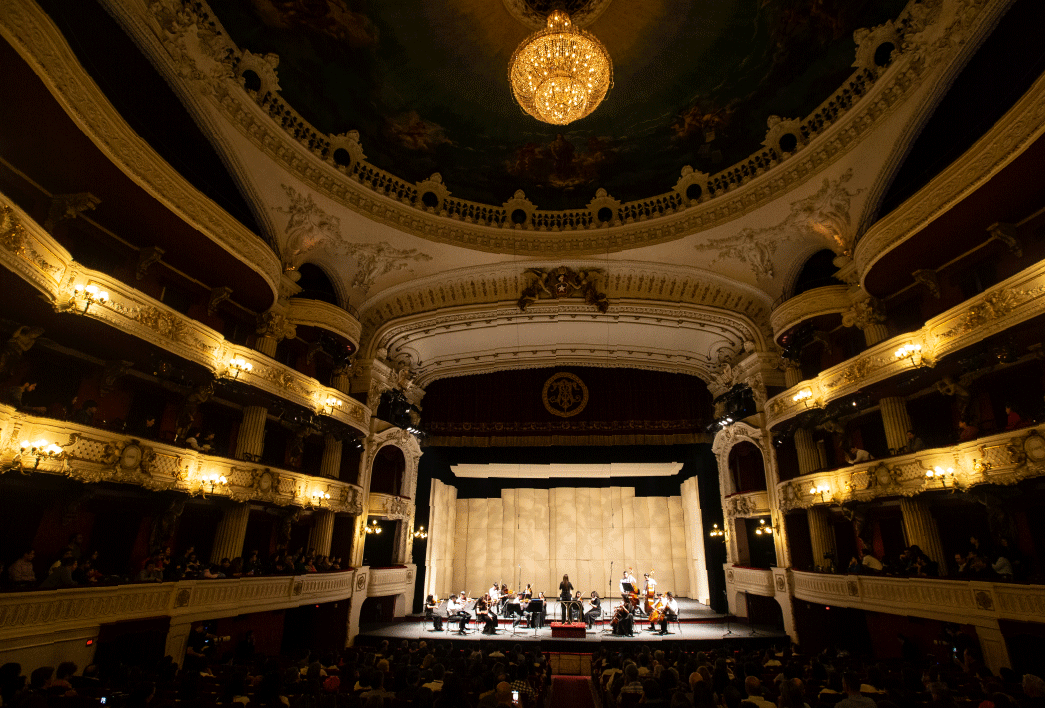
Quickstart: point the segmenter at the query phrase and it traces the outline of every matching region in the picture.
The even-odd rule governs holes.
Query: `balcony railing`
[[[11,200],[0,194],[0,225],[5,235],[0,241],[0,263],[32,284],[51,300],[58,311],[97,320],[202,366],[217,376],[231,378],[335,419],[364,433],[369,432],[370,410],[361,403],[254,350],[227,342],[220,333],[103,273],[84,268],[39,225],[18,208]],[[108,295],[105,301],[86,299],[86,288],[91,287]],[[229,365],[235,359],[249,363],[250,367]]]
[[[778,485],[778,498],[781,509],[806,508],[819,504],[839,504],[890,496],[912,496],[923,492],[960,490],[983,484],[1012,485],[1022,480],[1045,474],[1045,425],[1004,432],[945,448],[928,449],[915,453],[868,462],[841,469],[804,475]]]
[[[368,514],[397,519],[404,519],[410,516],[414,509],[413,501],[409,498],[393,495],[372,492],[368,498]]]
[[[388,568],[369,568],[370,577],[367,587],[367,597],[383,597],[387,596],[412,593],[416,566],[408,565],[404,567]]]
[[[976,581],[824,574],[794,571],[793,576],[794,594],[796,598],[820,604],[915,616],[951,622],[972,623],[1002,619],[1037,622],[1045,622],[1045,588],[1039,585],[1022,585]]]
[[[267,502],[282,506],[323,507],[337,512],[362,513],[362,490],[358,485],[201,453],[193,450],[64,421],[24,414],[7,405],[0,405],[0,471],[31,473],[59,474],[87,483],[108,482],[130,484],[153,490],[175,490],[195,495],[214,495],[242,502],[252,501]],[[60,456],[21,450],[21,440],[34,445],[40,441],[61,446]]]
[[[769,319],[776,339],[795,326],[808,319],[828,314],[841,312],[850,306],[848,294],[850,286],[839,284],[833,284],[806,291],[787,300],[775,307]]]
[[[812,407],[821,406],[918,366],[930,364],[1001,331],[1038,316],[1042,311],[1042,302],[1045,297],[1045,261],[1040,261],[998,285],[930,320],[919,330],[889,339],[842,363],[823,371],[814,379],[804,381],[766,401],[767,427],[772,427]],[[895,354],[906,345],[919,345],[917,354],[901,357]],[[807,391],[805,398],[798,395]]]
[[[731,586],[734,591],[763,596],[774,597],[774,587],[773,572],[769,569],[760,569],[724,564],[727,583]]]
[[[102,624],[138,619],[168,616],[185,622],[239,614],[291,608],[306,604],[338,601],[352,596],[356,570],[299,576],[273,576],[212,580],[191,580],[172,583],[139,584],[96,587],[77,587],[48,591],[0,593],[0,641],[53,632],[96,627]]]
[[[292,324],[309,326],[324,329],[339,335],[352,342],[354,346],[358,347],[361,330],[361,324],[347,310],[338,306],[321,300],[304,297],[302,292],[290,299],[287,309],[286,317]]]

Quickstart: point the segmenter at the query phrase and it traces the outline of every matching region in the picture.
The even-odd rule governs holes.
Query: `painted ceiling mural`
[[[413,182],[438,172],[456,197],[500,205],[519,188],[542,209],[561,209],[585,206],[599,186],[624,201],[670,190],[684,164],[714,174],[760,148],[769,116],[805,117],[849,77],[854,54],[853,31],[897,17],[906,2],[896,0],[616,0],[587,28],[607,46],[615,65],[615,84],[601,106],[589,117],[568,126],[548,126],[524,114],[514,101],[506,77],[511,52],[531,32],[497,0],[210,0],[211,7],[241,49],[278,54],[281,95],[320,131],[336,134],[358,129],[369,162]]]

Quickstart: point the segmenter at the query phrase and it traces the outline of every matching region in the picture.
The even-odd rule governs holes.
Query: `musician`
[[[663,595],[658,595],[656,599],[652,604],[651,610],[649,614],[649,624],[648,631],[655,631],[655,622],[658,622],[663,614],[664,603],[665,601]]]
[[[463,590],[459,596],[453,596],[449,599],[447,608],[449,621],[459,621],[459,634],[465,634],[467,622],[471,619],[471,614],[465,610],[467,601],[466,594]]]
[[[568,605],[571,600],[574,588],[569,580],[568,575],[564,574],[563,579],[559,586],[559,598],[561,610],[561,622],[567,623],[567,609]]]
[[[583,619],[583,600],[581,592],[578,589],[575,593],[570,604],[569,615],[570,622],[577,622]]]
[[[623,574],[620,584],[620,590],[622,598],[626,602],[630,602],[629,597],[630,594],[636,591],[636,579],[632,576],[630,572],[626,570]],[[626,586],[630,585],[630,589]]]
[[[668,622],[677,620],[679,609],[677,601],[671,592],[667,592],[664,600],[660,603],[661,607],[661,614],[659,618],[660,624],[660,635],[666,635]]]
[[[484,625],[483,634],[496,634],[497,618],[489,595],[488,594],[478,600],[475,608],[477,617],[484,621]]]
[[[514,593],[510,593],[509,595],[502,599],[504,602],[502,616],[509,617],[522,614],[522,608],[520,599]]]
[[[533,598],[533,592],[530,583],[527,583],[525,590],[521,594],[520,599],[528,601]]]
[[[648,572],[644,576],[644,586],[643,590],[646,597],[652,599],[655,595],[655,589],[657,582]]]
[[[597,592],[593,590],[590,595],[590,604],[589,609],[584,615],[587,628],[590,629],[594,626],[594,622],[601,617],[602,612],[601,607],[601,601]]]
[[[500,597],[500,595],[498,583],[494,582],[488,591],[489,598],[492,603],[497,603]]]
[[[629,602],[626,601],[619,604],[615,611],[614,617],[611,623],[613,628],[613,634],[619,636],[633,636],[633,616]]]
[[[543,628],[544,624],[544,619],[546,615],[546,606],[547,602],[545,594],[542,590],[538,595],[538,598],[541,604],[541,608],[539,613],[533,613],[538,615],[536,618],[531,618],[531,622],[529,626],[532,627]]]
[[[431,593],[426,599],[425,606],[426,612],[430,613],[433,623],[433,631],[442,631],[443,617],[436,614],[439,604],[439,603]]]

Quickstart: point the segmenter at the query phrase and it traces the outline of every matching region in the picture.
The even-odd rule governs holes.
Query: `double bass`
[[[645,590],[643,607],[643,611],[648,615],[652,613],[654,609],[655,590],[656,582],[653,576],[654,576],[655,570],[651,570],[647,577],[647,581],[645,585]]]

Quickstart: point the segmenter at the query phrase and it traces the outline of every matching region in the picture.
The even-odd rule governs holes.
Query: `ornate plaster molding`
[[[294,325],[309,326],[327,330],[342,337],[351,342],[357,350],[361,333],[361,324],[344,309],[326,302],[302,298],[290,298],[285,315],[288,321]]]
[[[530,3],[525,0],[502,0],[505,7],[511,15],[523,25],[533,31],[539,30],[545,26],[547,17],[534,10]],[[579,27],[587,27],[597,20],[613,0],[590,0],[570,15],[570,19]]]
[[[825,315],[841,313],[851,305],[849,294],[850,286],[844,285],[833,285],[810,290],[787,300],[773,310],[770,320],[776,339],[804,321]]]
[[[1042,75],[1024,95],[986,134],[949,166],[905,202],[874,224],[860,239],[856,246],[854,258],[862,284],[867,274],[879,260],[898,245],[908,240],[991,179],[1045,133],[1045,75]]]
[[[767,401],[767,427],[771,428],[807,409],[807,403],[821,406],[871,384],[907,371],[914,363],[911,358],[897,358],[894,352],[906,344],[921,344],[922,365],[927,365],[995,334],[1040,315],[1045,294],[1045,261],[1040,261],[994,287],[931,319],[919,330],[894,337],[868,349],[859,355],[823,371],[814,379],[804,381]],[[805,400],[794,400],[795,394],[807,389],[813,395]]]
[[[125,174],[155,199],[261,276],[275,295],[282,269],[274,252],[268,245],[195,188],[157,154],[124,120],[81,66],[64,37],[43,10],[33,0],[13,0],[0,4],[0,34],[25,60],[69,116],[92,142]]]
[[[750,286],[727,279],[714,272],[690,267],[643,263],[629,260],[588,260],[570,262],[575,270],[603,269],[606,273],[598,281],[599,288],[614,302],[628,299],[700,305],[735,312],[757,325],[761,337],[754,340],[761,349],[771,338],[768,316],[771,300],[765,293]],[[536,261],[512,262],[463,268],[408,282],[382,291],[378,296],[363,303],[360,317],[367,340],[362,349],[373,352],[374,333],[387,323],[400,318],[459,306],[501,303],[514,300],[528,284],[522,272],[529,268],[548,267],[547,263]]]
[[[368,350],[383,349],[391,351],[410,350],[416,342],[429,336],[456,331],[522,324],[526,326],[555,322],[611,322],[644,324],[652,327],[689,328],[696,332],[715,332],[720,341],[717,352],[740,350],[744,342],[753,342],[756,348],[765,344],[760,331],[743,316],[706,307],[629,301],[614,302],[608,314],[600,314],[582,303],[559,302],[555,304],[535,303],[524,314],[512,303],[506,303],[445,309],[437,313],[401,318],[382,326],[368,342]],[[519,345],[481,352],[468,352],[428,359],[414,367],[415,383],[425,389],[431,381],[447,377],[516,369],[568,366],[625,367],[691,374],[711,382],[718,366],[718,357],[713,361],[706,355],[688,351],[663,351],[655,340],[623,347],[592,344],[579,345]]]
[[[608,252],[669,241],[722,224],[772,201],[837,161],[956,55],[962,46],[990,26],[1001,4],[977,0],[909,4],[893,27],[903,41],[887,71],[860,67],[843,86],[800,123],[797,153],[781,153],[778,145],[764,148],[748,159],[717,174],[696,177],[703,190],[700,199],[687,199],[685,186],[665,194],[619,205],[610,224],[601,222],[590,208],[558,212],[524,209],[526,223],[516,226],[509,215],[518,205],[487,205],[451,198],[446,188],[433,189],[425,182],[412,185],[366,163],[357,133],[329,137],[318,132],[277,94],[277,81],[268,80],[268,91],[248,93],[244,88],[239,63],[243,53],[233,45],[204,2],[165,0],[146,5],[144,0],[103,0],[106,7],[169,74],[179,77],[183,89],[200,95],[222,114],[247,138],[305,184],[369,218],[428,239],[478,250],[558,257]],[[426,190],[436,196],[437,206],[428,208],[421,202]],[[693,180],[692,169],[685,168],[680,183]],[[961,21],[953,21],[954,5],[961,5]],[[243,65],[255,71],[257,60]],[[276,60],[267,62],[273,75]],[[561,231],[577,234],[563,239]]]
[[[231,376],[242,382],[316,411],[364,432],[369,430],[370,411],[362,404],[319,382],[251,349],[228,342],[216,331],[178,312],[106,274],[84,268],[44,230],[2,194],[0,194],[0,263],[30,283],[48,299],[56,311],[97,320],[202,366],[217,376]],[[110,295],[106,302],[87,302],[76,287],[94,285]],[[228,363],[236,357],[253,364],[252,371],[232,371]],[[344,401],[341,406],[332,410],[325,403],[331,397]]]
[[[915,453],[872,461],[851,467],[801,476],[777,485],[777,496],[781,512],[821,505],[839,505],[852,502],[867,502],[878,498],[948,493],[985,484],[1000,485],[1013,485],[1023,480],[1045,476],[1045,458],[1041,458],[1041,450],[1045,448],[1045,425],[1005,432],[949,447],[928,449]],[[953,470],[953,476],[927,477],[926,472],[937,467]],[[823,495],[810,491],[821,487],[827,488]]]
[[[30,473],[62,475],[87,484],[104,483],[130,484],[154,491],[172,490],[194,495],[218,497],[238,502],[262,502],[280,506],[314,507],[317,492],[329,494],[331,498],[322,501],[323,507],[337,512],[363,513],[362,490],[359,486],[288,470],[260,466],[254,463],[202,454],[194,450],[49,418],[26,415],[7,405],[0,405],[0,463],[7,465],[20,456],[18,441],[46,439],[63,447],[62,458],[29,464],[22,458],[18,468]],[[224,476],[228,485],[213,483],[213,478]]]

